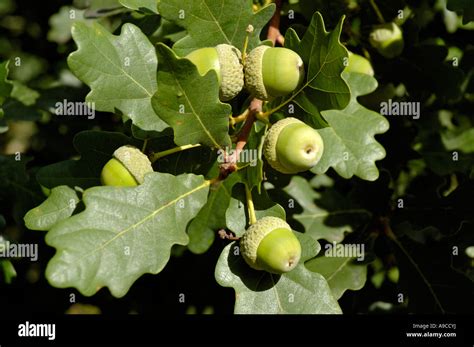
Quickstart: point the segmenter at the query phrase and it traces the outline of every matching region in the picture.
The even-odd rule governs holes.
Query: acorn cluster
[[[262,100],[269,100],[273,98],[290,94],[302,83],[304,76],[304,65],[302,60],[296,52],[286,48],[277,48],[266,46],[260,46],[252,50],[246,58],[242,65],[242,54],[236,47],[226,44],[221,44],[214,47],[207,47],[198,49],[188,54],[185,58],[189,60],[196,66],[199,73],[203,76],[212,70],[217,74],[220,90],[220,100],[225,101],[231,100],[245,87],[253,96]]]
[[[186,56],[196,67],[199,75],[205,75],[211,70],[216,73],[219,86],[219,97],[221,101],[230,101],[244,88],[254,97],[266,101],[292,93],[302,84],[305,74],[303,61],[297,53],[289,49],[260,46],[252,50],[242,64],[242,53],[236,48],[227,44],[221,44],[216,46],[197,49]],[[275,274],[281,274],[293,270],[297,265],[301,256],[301,245],[291,228],[284,220],[274,217],[264,217],[250,226],[240,241],[241,253],[244,259],[251,268]],[[311,169],[321,158],[324,147],[323,140],[318,131],[296,118],[289,117],[275,123],[266,134],[263,153],[270,166],[281,173],[292,174]],[[101,173],[101,181],[103,185],[132,187],[143,183],[145,175],[154,170],[149,158],[138,149],[132,146],[122,146],[113,153],[113,157],[104,166]]]

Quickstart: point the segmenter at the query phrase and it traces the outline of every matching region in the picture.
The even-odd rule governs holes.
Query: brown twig
[[[246,144],[251,130],[254,123],[256,119],[256,114],[262,111],[263,101],[255,98],[251,102],[249,106],[249,110],[244,124],[237,137],[236,147],[231,156],[226,154],[228,153],[224,153],[224,163],[220,167],[220,179],[224,179],[233,172],[237,171],[237,162],[239,158],[242,151]]]
[[[269,28],[268,30],[267,39],[271,40],[275,46],[276,42],[280,43],[279,44],[283,46],[284,44],[284,37],[281,33],[279,28],[280,26],[280,18],[281,14],[282,0],[275,0],[276,9],[274,14],[270,22]]]
[[[237,137],[236,147],[231,156],[224,152],[224,162],[220,166],[219,180],[223,180],[232,173],[237,170],[237,164],[240,154],[247,143],[249,135],[253,125],[257,119],[257,115],[262,113],[263,101],[255,98],[251,102],[248,109],[248,113],[245,118],[245,122]],[[276,8],[275,12],[270,22],[267,38],[275,44],[275,43],[283,38],[279,30],[281,6],[282,6],[282,0],[275,0]]]
[[[218,229],[218,234],[221,239],[226,240],[236,241],[240,239],[240,238],[234,235],[231,231],[227,231],[224,229],[220,229],[219,231]]]

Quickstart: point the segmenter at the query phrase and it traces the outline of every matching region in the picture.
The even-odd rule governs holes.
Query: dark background
[[[412,263],[401,248],[385,236],[386,218],[405,249],[422,269],[438,294],[447,313],[473,313],[472,263],[464,258],[452,258],[450,251],[453,245],[458,245],[462,254],[467,246],[473,244],[473,153],[466,153],[461,164],[450,162],[451,152],[445,149],[440,140],[441,126],[437,117],[437,111],[446,108],[454,112],[454,125],[459,114],[473,122],[472,79],[464,91],[460,90],[462,79],[446,61],[447,47],[456,46],[464,52],[460,68],[465,76],[473,67],[472,31],[460,28],[454,33],[447,33],[440,12],[433,10],[435,1],[380,1],[380,8],[386,18],[394,18],[397,9],[410,5],[416,14],[404,24],[406,47],[401,57],[388,61],[371,50],[365,38],[376,19],[368,1],[359,1],[356,9],[346,9],[346,1],[301,1],[306,11],[296,14],[296,19],[290,22],[282,16],[282,33],[290,25],[305,26],[314,10],[321,10],[328,27],[332,28],[343,13],[348,17],[341,37],[351,51],[361,54],[369,50],[380,86],[403,83],[407,91],[405,99],[424,102],[435,94],[435,101],[422,109],[422,118],[418,122],[410,119],[390,118],[390,132],[378,137],[388,156],[378,164],[382,174],[377,182],[365,182],[359,179],[343,180],[332,171],[328,174],[336,180],[337,191],[355,198],[359,205],[372,211],[375,217],[369,229],[354,233],[353,237],[362,237],[371,247],[371,260],[379,259],[384,272],[396,267],[401,273],[397,281],[384,280],[378,287],[370,281],[376,270],[370,265],[365,287],[359,291],[347,291],[339,302],[344,313],[436,313],[440,311]],[[73,289],[57,289],[50,286],[43,275],[48,262],[55,252],[44,244],[44,232],[25,230],[22,217],[26,211],[40,203],[44,198],[34,176],[39,167],[70,158],[76,154],[72,144],[72,137],[82,130],[93,129],[130,132],[120,119],[109,114],[98,114],[93,121],[44,117],[45,105],[64,98],[83,100],[88,91],[86,86],[73,87],[61,85],[60,72],[67,67],[66,57],[76,48],[72,40],[60,44],[48,40],[49,20],[61,7],[72,2],[52,0],[45,1],[25,0],[10,2],[0,1],[0,61],[20,56],[29,58],[27,76],[9,76],[13,81],[17,78],[41,95],[37,105],[21,110],[25,120],[35,124],[35,133],[23,144],[26,154],[31,160],[27,166],[29,180],[23,181],[28,193],[11,192],[7,189],[0,191],[0,213],[5,218],[6,226],[1,233],[8,239],[19,242],[40,244],[39,261],[34,264],[25,259],[12,261],[18,275],[10,285],[0,281],[0,310],[3,315],[35,313],[65,313],[71,305],[70,295],[75,294],[77,303],[94,305],[107,315],[134,313],[163,317],[195,312],[200,313],[232,314],[235,291],[218,286],[214,279],[214,266],[226,241],[217,240],[205,255],[195,255],[177,247],[168,265],[158,276],[146,275],[139,279],[123,299],[115,299],[104,289],[91,298],[83,297]],[[405,203],[411,208],[404,211],[394,210],[394,194],[402,173],[414,174],[407,183]],[[0,135],[0,154],[15,137],[20,137],[29,126],[19,122],[11,126],[9,133]],[[408,164],[415,158],[425,163],[425,169],[413,172]],[[110,22],[130,18],[126,12],[110,16]],[[437,38],[442,38],[446,45],[437,47],[425,42]],[[398,304],[396,295],[402,292],[409,297],[408,303]],[[422,143],[425,152],[414,150],[414,143]],[[442,196],[453,184],[453,176],[456,183],[452,193]],[[375,101],[367,99],[360,101],[371,107]],[[185,294],[186,303],[178,302],[181,293]],[[380,306],[377,302],[391,303],[388,308]],[[432,18],[424,26],[425,16]],[[405,229],[407,220],[413,229]]]

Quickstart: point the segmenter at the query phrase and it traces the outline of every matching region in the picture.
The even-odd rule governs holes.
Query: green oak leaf
[[[124,8],[120,5],[119,0],[75,0],[74,5],[79,8],[83,8],[86,9],[84,16],[86,18],[94,18],[107,17],[115,15],[124,12]]]
[[[214,241],[216,233],[218,230],[226,227],[226,213],[232,196],[231,195],[233,186],[239,181],[239,177],[235,172],[225,180],[217,184],[217,186],[211,186],[210,193],[207,202],[188,226],[188,235],[190,240],[188,246],[191,252],[197,254],[201,254],[207,251]]]
[[[347,179],[355,175],[365,180],[372,181],[376,180],[380,174],[374,161],[384,159],[386,153],[383,147],[375,140],[374,135],[386,132],[389,128],[389,122],[383,116],[360,105],[357,100],[358,96],[367,94],[376,89],[377,81],[371,76],[364,74],[343,72],[343,76],[351,88],[351,99],[347,107],[342,110],[331,110],[323,111],[322,114],[330,126],[319,130],[324,142],[324,152],[320,161],[311,171],[318,174],[325,173],[330,167],[334,168],[339,175]]]
[[[245,189],[244,185],[241,184],[234,187],[231,200],[226,212],[226,226],[239,237],[244,234],[247,226],[248,216]],[[274,202],[270,199],[266,190],[264,189],[259,193],[257,189],[252,189],[252,196],[256,217],[256,218],[260,219],[266,216],[271,216],[286,219],[286,213],[282,206]]]
[[[75,8],[71,6],[62,6],[57,13],[51,16],[49,20],[50,28],[47,35],[48,40],[59,44],[63,44],[67,42],[71,39],[71,29],[74,22],[79,21],[87,21],[84,18],[84,10],[80,10]]]
[[[13,87],[12,82],[8,80],[8,75],[9,71],[8,67],[9,61],[5,61],[0,64],[0,105],[2,104],[5,99],[9,97],[12,91]]]
[[[470,0],[448,0],[447,3],[447,8],[452,11],[461,12],[463,15],[463,24],[465,24],[473,20],[474,20],[474,3]]]
[[[158,90],[154,95],[152,99],[153,108],[158,116],[165,121],[173,128],[175,141],[178,146],[199,143],[215,148],[219,148],[230,145],[230,139],[228,132],[231,109],[230,105],[219,101],[219,89],[216,72],[211,71],[204,76],[200,76],[195,65],[186,59],[178,58],[170,48],[161,43],[156,46],[160,61],[157,77],[158,85]]]
[[[44,197],[37,183],[29,177],[27,169],[27,164],[33,159],[23,154],[17,153],[16,155],[8,156],[0,155],[0,206],[8,206],[12,213],[11,215],[14,219],[17,225],[20,225],[26,212],[43,201]]]
[[[454,114],[440,110],[438,119],[435,117],[422,117],[416,122],[417,132],[417,136],[411,147],[420,154],[429,169],[439,176],[443,176],[458,172],[462,172],[469,174],[474,166],[474,153],[470,151],[473,144],[469,142],[472,127],[470,117],[458,113]],[[451,120],[455,120],[454,125]]]
[[[68,56],[68,62],[69,66],[76,76],[90,87],[92,91],[86,96],[86,101],[94,103],[95,110],[109,112],[119,110],[137,126],[145,130],[161,131],[168,126],[154,112],[151,105],[151,98],[157,89],[156,75],[157,59],[154,47],[137,26],[128,23],[123,25],[120,36],[114,36],[102,26],[96,23],[89,27],[81,22],[75,22],[72,28],[72,36],[79,49]]]
[[[125,7],[129,8],[133,10],[140,11],[146,13],[154,14],[158,14],[157,7],[158,0],[119,0],[120,4],[121,4]]]
[[[79,160],[68,160],[52,164],[41,168],[38,172],[36,177],[39,183],[46,188],[52,188],[62,185],[66,185],[72,188],[76,186],[80,187],[84,189],[95,186],[101,185],[100,178],[100,174],[104,165],[111,159],[115,150],[124,145],[134,145],[140,149],[142,142],[132,139],[121,133],[94,131],[84,131],[77,134],[74,138],[73,142],[75,147],[81,156]]]
[[[302,246],[302,257],[299,264],[294,270],[282,275],[277,275],[251,269],[245,262],[240,254],[237,242],[233,242],[225,247],[220,256],[216,266],[215,275],[217,281],[221,286],[234,288],[236,295],[236,300],[234,310],[235,314],[340,314],[341,310],[327,282],[322,275],[312,272],[305,268],[304,261],[315,256],[320,250],[319,243],[306,235],[295,232]]]
[[[46,243],[58,250],[46,268],[46,277],[53,286],[61,288],[76,287],[82,295],[91,296],[106,285],[115,297],[123,297],[135,281],[145,273],[157,274],[164,268],[170,257],[171,247],[176,244],[185,246],[188,242],[188,237],[185,231],[187,223],[194,217],[206,202],[209,184],[202,177],[191,174],[176,176],[154,172],[146,175],[144,183],[137,187],[96,187],[86,190],[83,195],[83,201],[86,207],[84,211],[57,224],[46,234]]]
[[[32,209],[25,215],[24,219],[26,227],[32,230],[41,230],[46,231],[51,229],[57,223],[70,217],[73,213],[79,201],[76,191],[66,186],[59,186],[51,190],[51,195],[40,205]]]
[[[294,176],[289,185],[283,190],[294,198],[303,209],[303,213],[293,215],[293,218],[301,223],[305,227],[305,232],[316,240],[324,239],[330,242],[342,242],[346,234],[352,232],[362,225],[367,224],[370,220],[371,214],[369,211],[353,206],[351,202],[333,189],[328,189],[322,192],[315,191],[308,182],[303,178],[298,176]]]
[[[367,265],[365,264],[357,263],[356,259],[351,257],[325,257],[318,257],[305,263],[306,268],[311,271],[323,275],[329,285],[336,300],[340,299],[346,290],[358,290],[364,287],[367,276]]]
[[[340,77],[345,67],[344,60],[348,55],[346,48],[340,42],[340,36],[344,17],[342,17],[335,29],[330,32],[326,32],[322,15],[317,11],[313,16],[310,25],[301,40],[299,38],[296,32],[290,28],[285,35],[285,47],[293,50],[300,55],[305,65],[306,77],[302,86],[295,93],[292,97],[294,102],[303,109],[312,114],[316,123],[321,123],[319,111],[330,109],[341,109],[347,106],[350,99],[350,91],[345,81]],[[314,108],[308,105],[314,102]]]
[[[183,56],[198,48],[215,46],[222,43],[233,45],[239,49],[243,49],[245,38],[247,34],[246,30],[249,24],[253,25],[255,31],[250,35],[248,47],[250,50],[260,44],[259,38],[261,30],[270,19],[275,11],[274,3],[266,6],[256,13],[253,12],[251,0],[234,0],[230,1],[222,0],[158,0],[158,7],[159,13],[166,19],[176,23],[186,29],[188,35],[178,41],[173,47],[174,50],[178,55]]]
[[[4,259],[0,260],[0,269],[3,274],[4,280],[6,284],[11,284],[13,280],[13,279],[17,277],[17,274],[15,269],[11,261],[9,260]]]
[[[239,174],[242,178],[242,181],[246,182],[251,190],[255,187],[260,191],[261,189],[261,184],[264,179],[264,173],[263,168],[264,164],[263,159],[263,153],[264,135],[267,129],[268,128],[256,122],[253,126],[247,141],[246,147],[240,154],[238,164],[239,162]]]
[[[13,87],[10,94],[10,98],[6,99],[2,106],[5,119],[12,121],[19,121],[24,120],[29,121],[33,121],[41,119],[41,114],[35,104],[40,95],[37,91],[30,88],[18,81],[12,81],[11,83]]]
[[[474,153],[474,130],[473,123],[470,119],[470,117],[459,114],[455,115],[457,126],[453,124],[454,115],[450,112],[440,111],[439,119],[445,127],[441,133],[441,137],[443,145],[448,151],[459,150],[465,153]]]
[[[19,161],[17,156],[6,156],[0,155],[0,202],[3,198],[7,198],[9,196],[15,196],[21,193],[27,193],[26,184],[27,186],[28,176],[26,172],[26,165],[30,159],[23,157]],[[33,191],[28,194],[34,195]]]
[[[474,128],[470,128],[458,134],[442,134],[442,140],[447,150],[451,151],[457,149],[461,150],[465,153],[474,153]]]

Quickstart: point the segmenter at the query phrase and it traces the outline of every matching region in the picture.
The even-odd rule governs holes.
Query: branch
[[[243,149],[247,143],[250,132],[254,123],[256,119],[256,114],[261,112],[262,110],[263,101],[258,99],[254,98],[251,102],[249,106],[248,112],[245,123],[239,133],[236,144],[236,148],[230,156],[224,153],[224,163],[220,167],[220,178],[225,179],[228,175],[237,170],[237,162]]]
[[[281,14],[282,0],[275,0],[276,9],[274,14],[270,22],[269,28],[268,30],[267,39],[271,40],[275,46],[276,42],[280,43],[279,44],[283,46],[284,44],[284,37],[281,33],[279,28],[280,26],[280,18]]]
[[[257,119],[257,115],[262,114],[263,105],[263,101],[255,98],[251,102],[248,109],[248,113],[245,118],[245,123],[239,133],[237,138],[236,147],[231,156],[226,153],[228,152],[224,152],[224,163],[220,164],[219,180],[222,180],[237,170],[237,162],[243,149],[247,143],[249,135],[253,125]],[[275,44],[277,41],[281,43],[283,37],[280,32],[279,28],[280,22],[280,15],[282,3],[282,0],[275,0],[276,8],[275,12],[271,20],[267,35],[267,39],[271,40]]]

